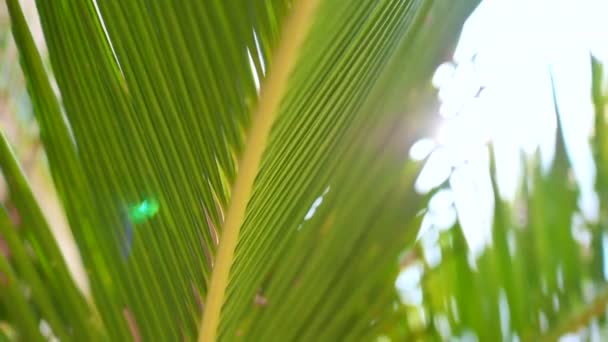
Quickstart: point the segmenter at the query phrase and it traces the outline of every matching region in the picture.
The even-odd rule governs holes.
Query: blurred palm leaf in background
[[[562,113],[552,73],[548,73],[550,81],[551,114],[558,124],[550,157],[547,162],[538,146],[532,156],[520,151],[521,176],[498,172],[495,145],[484,146],[480,158],[472,157],[456,163],[443,182],[430,191],[429,209],[425,214],[418,242],[408,250],[397,284],[408,315],[408,326],[417,328],[406,336],[411,339],[468,340],[492,341],[497,340],[551,341],[556,340],[602,340],[606,338],[605,319],[608,297],[605,281],[606,277],[605,192],[605,129],[606,77],[600,62],[593,57],[581,69],[588,68],[591,80],[587,85],[576,84],[589,90],[588,97],[579,100],[593,104],[595,122],[590,142],[582,142],[583,146],[590,144],[595,161],[581,177],[596,183],[592,193],[580,194],[584,190],[573,166],[573,147],[568,148],[563,125],[569,114],[582,121],[585,108],[570,107],[571,113]],[[489,243],[483,239],[483,229],[472,232],[464,226],[473,224],[465,209],[476,214],[475,220],[484,221],[486,208],[483,182],[486,176],[489,182],[491,215]],[[515,196],[509,200],[502,197],[504,188],[499,179],[506,176],[516,178]],[[445,218],[446,210],[458,214],[458,219]],[[463,198],[462,189],[476,194]],[[449,146],[438,146],[435,151],[449,150]],[[583,201],[592,201],[591,210]],[[507,140],[514,146],[518,138]],[[519,121],[513,119],[517,133]],[[465,187],[465,182],[472,182],[474,186]],[[541,89],[534,89],[536,95],[541,95]],[[508,127],[498,127],[512,134]],[[426,162],[433,162],[431,153]]]
[[[46,70],[17,0],[6,1],[51,176],[83,263],[91,294],[76,285],[41,207],[40,197],[35,196],[6,136],[1,138],[0,163],[16,216],[6,203],[0,212],[0,233],[7,246],[0,259],[0,337],[33,341],[56,338],[67,341],[110,340],[243,340],[250,341],[414,339],[436,339],[472,335],[481,340],[552,338],[590,323],[599,313],[591,311],[603,297],[602,259],[578,246],[570,233],[577,208],[577,192],[569,177],[569,163],[559,138],[551,172],[542,173],[537,161],[526,161],[528,171],[517,200],[525,215],[495,195],[493,234],[495,243],[472,262],[462,231],[455,227],[437,235],[444,261],[436,268],[422,261],[423,247],[414,243],[426,202],[413,188],[420,165],[408,159],[410,145],[429,132],[438,103],[430,80],[437,65],[449,57],[464,20],[478,1],[420,0],[343,1],[339,0],[195,1],[102,0],[76,1],[36,1],[54,78]],[[423,306],[402,303],[394,281],[414,266],[419,269]],[[598,191],[603,199],[604,157],[603,115],[598,115],[595,144],[598,161]],[[604,113],[600,66],[596,62],[596,110]],[[602,244],[601,222],[593,228],[592,245]]]

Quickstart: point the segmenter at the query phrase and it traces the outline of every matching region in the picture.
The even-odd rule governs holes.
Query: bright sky
[[[513,198],[520,179],[520,152],[532,153],[539,148],[544,167],[549,167],[554,151],[556,122],[551,83],[553,79],[569,155],[573,163],[575,177],[581,189],[580,205],[585,218],[592,221],[597,219],[597,200],[593,189],[595,176],[591,152],[588,141],[593,125],[593,111],[590,89],[591,84],[590,53],[604,61],[608,61],[608,21],[604,19],[608,10],[608,1],[592,0],[567,1],[553,0],[484,0],[466,22],[453,59],[439,66],[433,80],[442,103],[440,114],[443,118],[435,137],[418,142],[412,149],[411,154],[414,159],[421,159],[433,151],[416,185],[419,192],[427,192],[448,178],[452,190],[438,194],[423,224],[426,232],[429,227],[448,228],[455,219],[454,207],[468,242],[476,255],[490,242],[490,227],[493,202],[488,170],[488,154],[484,144],[492,140],[496,150],[498,179],[501,195],[508,199]]]
[[[438,243],[439,231],[451,228],[456,219],[460,221],[466,239],[472,251],[471,262],[491,243],[491,224],[494,203],[489,175],[488,142],[492,142],[496,152],[499,189],[505,199],[512,199],[520,180],[520,152],[532,153],[539,149],[543,168],[549,168],[554,152],[556,122],[551,83],[553,79],[568,153],[573,164],[574,176],[581,190],[579,205],[585,220],[597,221],[598,205],[594,189],[595,171],[589,143],[593,124],[590,59],[591,54],[606,64],[608,60],[608,0],[484,0],[467,21],[452,60],[438,67],[432,83],[439,89],[441,123],[434,136],[420,141],[411,148],[410,156],[418,161],[429,157],[416,184],[417,191],[425,194],[448,179],[450,189],[440,191],[431,200],[419,236],[427,264],[432,268],[443,260]],[[420,283],[424,270],[421,263],[414,263],[402,271],[395,282],[404,303],[418,307],[424,303]],[[579,216],[574,222],[583,221]],[[608,251],[608,235],[605,242]]]

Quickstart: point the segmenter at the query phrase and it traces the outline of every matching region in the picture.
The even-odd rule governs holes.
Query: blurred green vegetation
[[[608,303],[605,250],[606,232],[606,155],[606,102],[608,93],[602,64],[593,58],[589,65],[593,74],[592,92],[595,109],[595,133],[591,141],[596,167],[596,191],[599,196],[600,216],[598,222],[586,221],[577,203],[579,195],[565,147],[562,131],[558,125],[555,153],[549,170],[542,170],[538,153],[531,158],[522,153],[524,169],[516,197],[512,202],[500,198],[493,152],[490,161],[490,172],[495,201],[492,228],[492,243],[479,256],[472,256],[461,227],[458,223],[450,229],[429,232],[431,241],[419,242],[407,252],[403,272],[413,273],[416,280],[409,290],[422,292],[423,302],[406,304],[407,319],[395,334],[410,340],[423,340],[476,339],[480,341],[553,341],[571,333],[583,340],[602,340],[607,337],[605,325]],[[442,262],[431,262],[423,256],[436,248]],[[451,188],[447,182],[432,193]]]

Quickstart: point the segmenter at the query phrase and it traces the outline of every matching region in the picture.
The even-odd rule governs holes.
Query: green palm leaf
[[[11,250],[22,244],[36,246],[34,256],[16,255],[9,260],[23,263],[16,274],[30,285],[47,281],[36,296],[14,300],[24,312],[14,319],[25,334],[42,317],[61,339],[160,340],[229,340],[362,339],[390,332],[403,315],[390,309],[397,297],[393,286],[400,253],[414,238],[422,199],[411,188],[419,167],[408,161],[407,149],[431,123],[427,111],[436,101],[427,80],[454,43],[458,29],[476,2],[428,1],[264,1],[252,2],[190,1],[37,1],[60,97],[56,97],[16,0],[7,0],[50,169],[83,260],[93,293],[90,305],[75,288],[43,217],[5,143],[2,166],[21,216],[30,218],[22,223],[30,233],[15,238]],[[65,298],[66,302],[49,305],[44,298]],[[25,262],[42,264],[40,272]],[[2,272],[12,274],[7,263]]]

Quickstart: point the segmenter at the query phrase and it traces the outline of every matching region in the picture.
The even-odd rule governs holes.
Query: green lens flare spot
[[[129,208],[129,217],[130,221],[134,224],[142,223],[146,221],[156,215],[159,209],[159,202],[155,199],[146,199],[141,202],[140,203]]]

